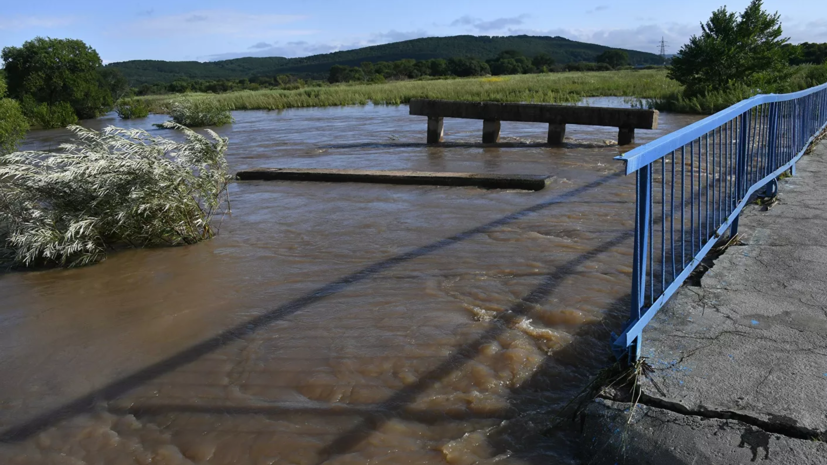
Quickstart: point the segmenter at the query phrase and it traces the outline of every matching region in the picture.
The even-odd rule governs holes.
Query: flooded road
[[[224,220],[218,238],[194,246],[125,251],[84,269],[7,273],[0,276],[0,464],[231,464],[374,464],[571,463],[568,438],[542,435],[548,420],[606,363],[609,333],[625,320],[630,278],[634,178],[621,175],[615,129],[569,126],[565,148],[544,147],[546,124],[503,123],[501,146],[481,146],[481,121],[445,119],[445,147],[425,146],[425,118],[407,116],[407,107],[358,107],[236,112],[234,125],[216,130],[231,140],[228,158],[232,171],[256,167],[396,169],[553,175],[551,185],[541,192],[495,191],[467,188],[283,182],[252,182],[231,184],[232,215]],[[662,114],[658,131],[638,131],[638,142],[646,142],[697,120],[693,117]],[[67,134],[62,130],[31,132],[23,149],[53,149]],[[87,122],[93,128],[111,125],[147,128],[167,117],[157,114],[143,120],[123,121],[111,117]]]

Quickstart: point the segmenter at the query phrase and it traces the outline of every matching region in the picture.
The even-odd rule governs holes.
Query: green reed
[[[399,81],[379,84],[345,84],[289,90],[238,91],[221,94],[199,93],[189,93],[185,96],[193,101],[204,100],[224,110],[275,110],[291,108],[316,107],[375,104],[390,105],[406,104],[412,99],[420,98],[476,101],[550,103],[572,103],[586,97],[615,96],[652,99],[666,97],[680,90],[680,85],[666,78],[666,72],[662,70],[626,70],[609,72],[574,72],[505,76],[494,78],[479,78]],[[154,112],[162,114],[173,100],[181,98],[180,94],[141,97]]]

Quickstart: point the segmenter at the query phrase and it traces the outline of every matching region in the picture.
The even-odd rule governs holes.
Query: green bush
[[[65,126],[67,122],[78,117],[82,119],[94,118],[110,110],[112,105],[112,92],[116,91],[114,87],[111,91],[107,86],[111,85],[122,89],[125,81],[113,73],[100,73],[102,62],[97,52],[80,40],[43,38],[38,36],[19,47],[12,46],[3,48],[2,57],[10,96],[23,103],[24,98],[33,99],[37,104],[46,103],[45,111],[38,110],[38,117],[51,124],[43,127]],[[63,110],[67,103],[72,110],[72,118]],[[24,113],[27,106],[24,102]]]
[[[0,98],[0,155],[6,154],[15,151],[19,142],[24,138],[29,126],[28,121],[23,114],[18,103],[14,100],[5,98]]]
[[[701,25],[702,35],[693,35],[672,60],[669,76],[685,86],[685,97],[700,96],[743,85],[756,87],[783,80],[783,74],[788,66],[790,49],[784,45],[789,41],[783,37],[779,14],[765,13],[762,0],[752,0],[742,14],[727,11],[725,6],[715,11],[707,22]]]
[[[172,102],[169,109],[169,113],[174,123],[188,127],[223,126],[221,125],[233,123],[233,117],[229,111],[221,108],[211,101],[205,100],[184,99]]]
[[[71,267],[87,265],[103,260],[107,252],[118,248],[192,244],[211,237],[216,233],[211,218],[229,208],[226,189],[230,178],[225,157],[227,140],[208,130],[210,139],[178,125],[170,125],[184,133],[187,142],[179,142],[152,136],[144,131],[109,127],[100,132],[75,126],[69,128],[76,136],[72,142],[61,146],[58,153],[20,152],[0,157],[0,223],[0,255],[22,266],[55,265]]]
[[[115,106],[115,110],[121,119],[127,119],[144,118],[149,115],[149,109],[143,100],[132,98],[127,99],[122,99],[117,102]]]
[[[22,108],[24,113],[34,125],[45,129],[58,128],[62,128],[77,123],[78,119],[71,104],[67,102],[59,102],[53,105],[45,103],[37,103],[29,96],[25,96],[22,102]]]

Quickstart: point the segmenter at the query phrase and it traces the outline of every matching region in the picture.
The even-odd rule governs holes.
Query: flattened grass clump
[[[211,237],[216,233],[211,221],[215,214],[228,210],[227,185],[230,179],[225,157],[228,141],[211,131],[208,138],[182,126],[167,123],[185,134],[187,142],[177,142],[151,135],[144,131],[109,127],[100,132],[76,126],[68,128],[75,133],[75,141],[63,145],[57,153],[19,152],[0,157],[0,257],[22,266],[53,265],[71,267],[87,265],[103,260],[108,252],[117,248],[192,244]]]
[[[212,101],[203,99],[183,99],[171,102],[169,109],[169,113],[174,123],[180,125],[190,127],[221,126],[232,123],[234,120],[229,110],[221,107]]]

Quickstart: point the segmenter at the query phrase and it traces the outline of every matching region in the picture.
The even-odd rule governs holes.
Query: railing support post
[[[630,322],[635,322],[640,319],[645,304],[646,286],[646,268],[648,249],[648,245],[651,209],[652,181],[652,170],[651,165],[646,165],[637,171],[637,184],[635,234],[633,258],[633,268],[630,317]],[[634,363],[640,358],[641,342],[641,336],[638,336],[629,347],[629,362]]]
[[[772,172],[776,170],[779,164],[777,158],[777,151],[778,108],[778,104],[775,102],[770,103],[768,121],[767,171]],[[778,184],[776,179],[772,179],[766,186],[763,192],[763,196],[770,198],[777,196],[778,191]]]
[[[495,143],[499,142],[500,132],[501,126],[501,122],[496,120],[483,120],[483,128],[482,143]]]
[[[748,111],[740,116],[739,134],[736,155],[736,177],[735,181],[736,189],[732,208],[735,209],[740,202],[745,190],[746,166],[750,111]],[[738,234],[738,230],[740,214],[733,220],[730,229],[730,237],[734,237]]]
[[[437,117],[429,116],[427,126],[427,144],[434,144],[439,143],[443,141],[444,125],[442,117]]]
[[[768,149],[769,171],[771,172],[778,168],[777,153],[777,148],[778,110],[778,104],[775,102],[770,103],[769,114],[768,137]]]

